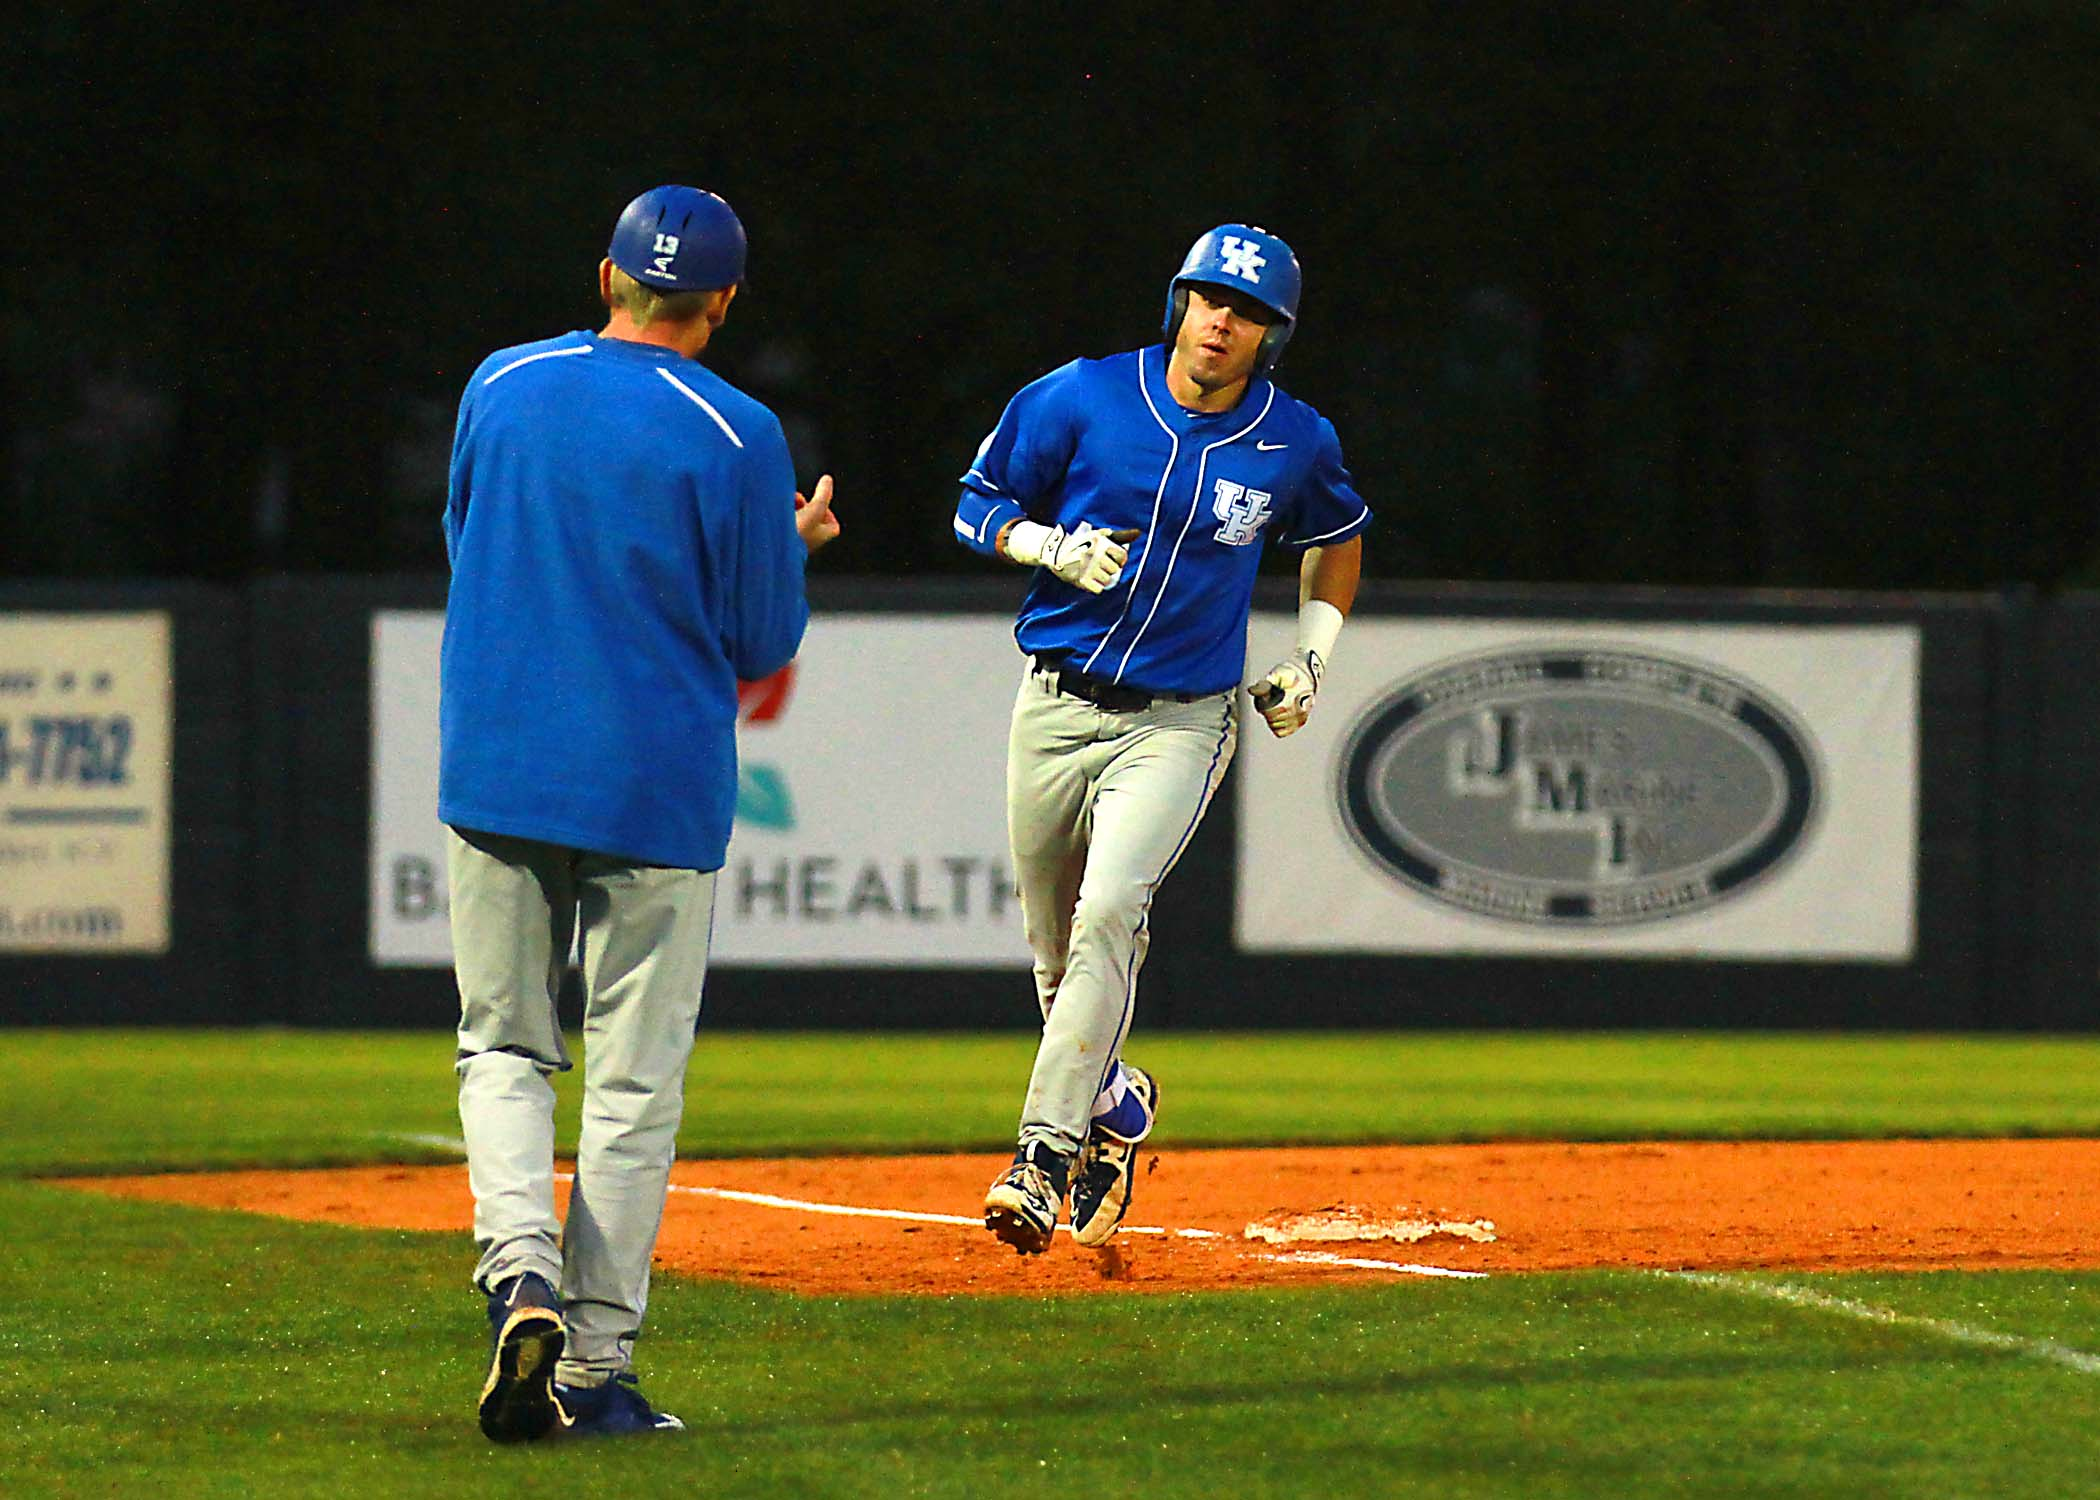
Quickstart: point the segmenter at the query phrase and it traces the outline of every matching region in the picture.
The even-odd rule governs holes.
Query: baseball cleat
[[[1018,1149],[1013,1163],[991,1187],[985,1201],[985,1228],[1022,1255],[1040,1253],[1050,1247],[1065,1194],[1071,1160],[1038,1143]]]
[[[1097,1249],[1108,1242],[1123,1221],[1132,1197],[1138,1142],[1110,1133],[1097,1122],[1090,1132],[1071,1190],[1071,1225],[1074,1239],[1082,1246]],[[1155,1119],[1160,1093],[1156,1080],[1146,1071],[1124,1064],[1130,1089],[1139,1095],[1144,1107],[1146,1135]]]
[[[638,1377],[625,1371],[599,1386],[569,1386],[556,1382],[551,1389],[551,1401],[556,1412],[562,1437],[620,1436],[683,1431],[686,1425],[675,1415],[655,1410],[639,1390]]]
[[[505,1292],[489,1294],[488,1308],[493,1344],[490,1370],[478,1405],[479,1424],[485,1436],[497,1443],[525,1442],[543,1437],[558,1422],[550,1391],[554,1368],[565,1347],[566,1332],[559,1299],[548,1282],[536,1273],[524,1273],[507,1282]]]

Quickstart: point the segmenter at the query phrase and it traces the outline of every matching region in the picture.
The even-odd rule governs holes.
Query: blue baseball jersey
[[[966,546],[990,556],[1004,526],[1024,517],[1044,524],[1138,530],[1124,573],[1113,588],[1094,596],[1038,568],[1020,609],[1015,632],[1022,651],[1058,657],[1090,675],[1152,691],[1208,694],[1236,687],[1244,666],[1246,630],[1262,542],[1297,548],[1342,542],[1362,532],[1371,514],[1352,486],[1331,422],[1266,379],[1254,379],[1234,409],[1202,414],[1179,405],[1166,386],[1167,348],[1159,345],[1104,358],[1075,360],[1028,385],[1012,399],[964,479],[953,528]]]
[[[444,531],[452,571],[441,658],[440,817],[449,824],[702,871],[723,865],[736,796],[737,681],[772,674],[797,653],[808,617],[804,578],[807,551],[794,526],[795,477],[775,414],[699,364],[666,349],[578,332],[493,353],[472,376],[459,410]]]

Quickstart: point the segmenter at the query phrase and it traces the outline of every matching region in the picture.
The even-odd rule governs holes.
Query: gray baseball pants
[[[458,1036],[459,1106],[475,1203],[476,1285],[485,1291],[523,1272],[537,1272],[564,1294],[570,1338],[555,1377],[569,1385],[596,1385],[627,1368],[646,1308],[653,1248],[660,1228],[711,940],[715,873],[645,865],[526,839],[456,830],[447,834],[451,921],[462,1010]],[[557,1020],[557,990],[579,930],[585,995],[583,1124],[565,1227],[555,1213],[553,1074],[572,1066]]]
[[[1101,1091],[1112,1080],[1133,1014],[1137,979],[1149,947],[1149,913],[1154,894],[1188,844],[1229,766],[1237,745],[1237,695],[1227,692],[1185,704],[1164,698],[1137,712],[1114,713],[1056,691],[1052,675],[1031,666],[1018,694],[1011,723],[1008,766],[1009,833],[1044,1026],[1018,1132],[1022,1146],[1041,1142],[1066,1155],[1081,1150]]]

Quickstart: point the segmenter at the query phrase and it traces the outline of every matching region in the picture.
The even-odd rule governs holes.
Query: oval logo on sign
[[[1509,922],[1555,927],[1616,925],[1669,919],[1725,901],[1777,868],[1801,846],[1818,810],[1818,778],[1810,739],[1782,708],[1747,683],[1712,668],[1642,650],[1551,646],[1488,653],[1442,664],[1403,684],[1364,714],[1349,738],[1342,760],[1340,795],[1345,822],[1361,847],[1383,868],[1437,901]]]

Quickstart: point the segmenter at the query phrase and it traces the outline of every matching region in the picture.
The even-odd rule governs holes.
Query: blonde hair
[[[612,305],[625,313],[637,327],[645,328],[656,322],[686,322],[700,315],[715,292],[708,290],[662,292],[644,284],[617,266],[613,266],[610,275],[610,293]]]

